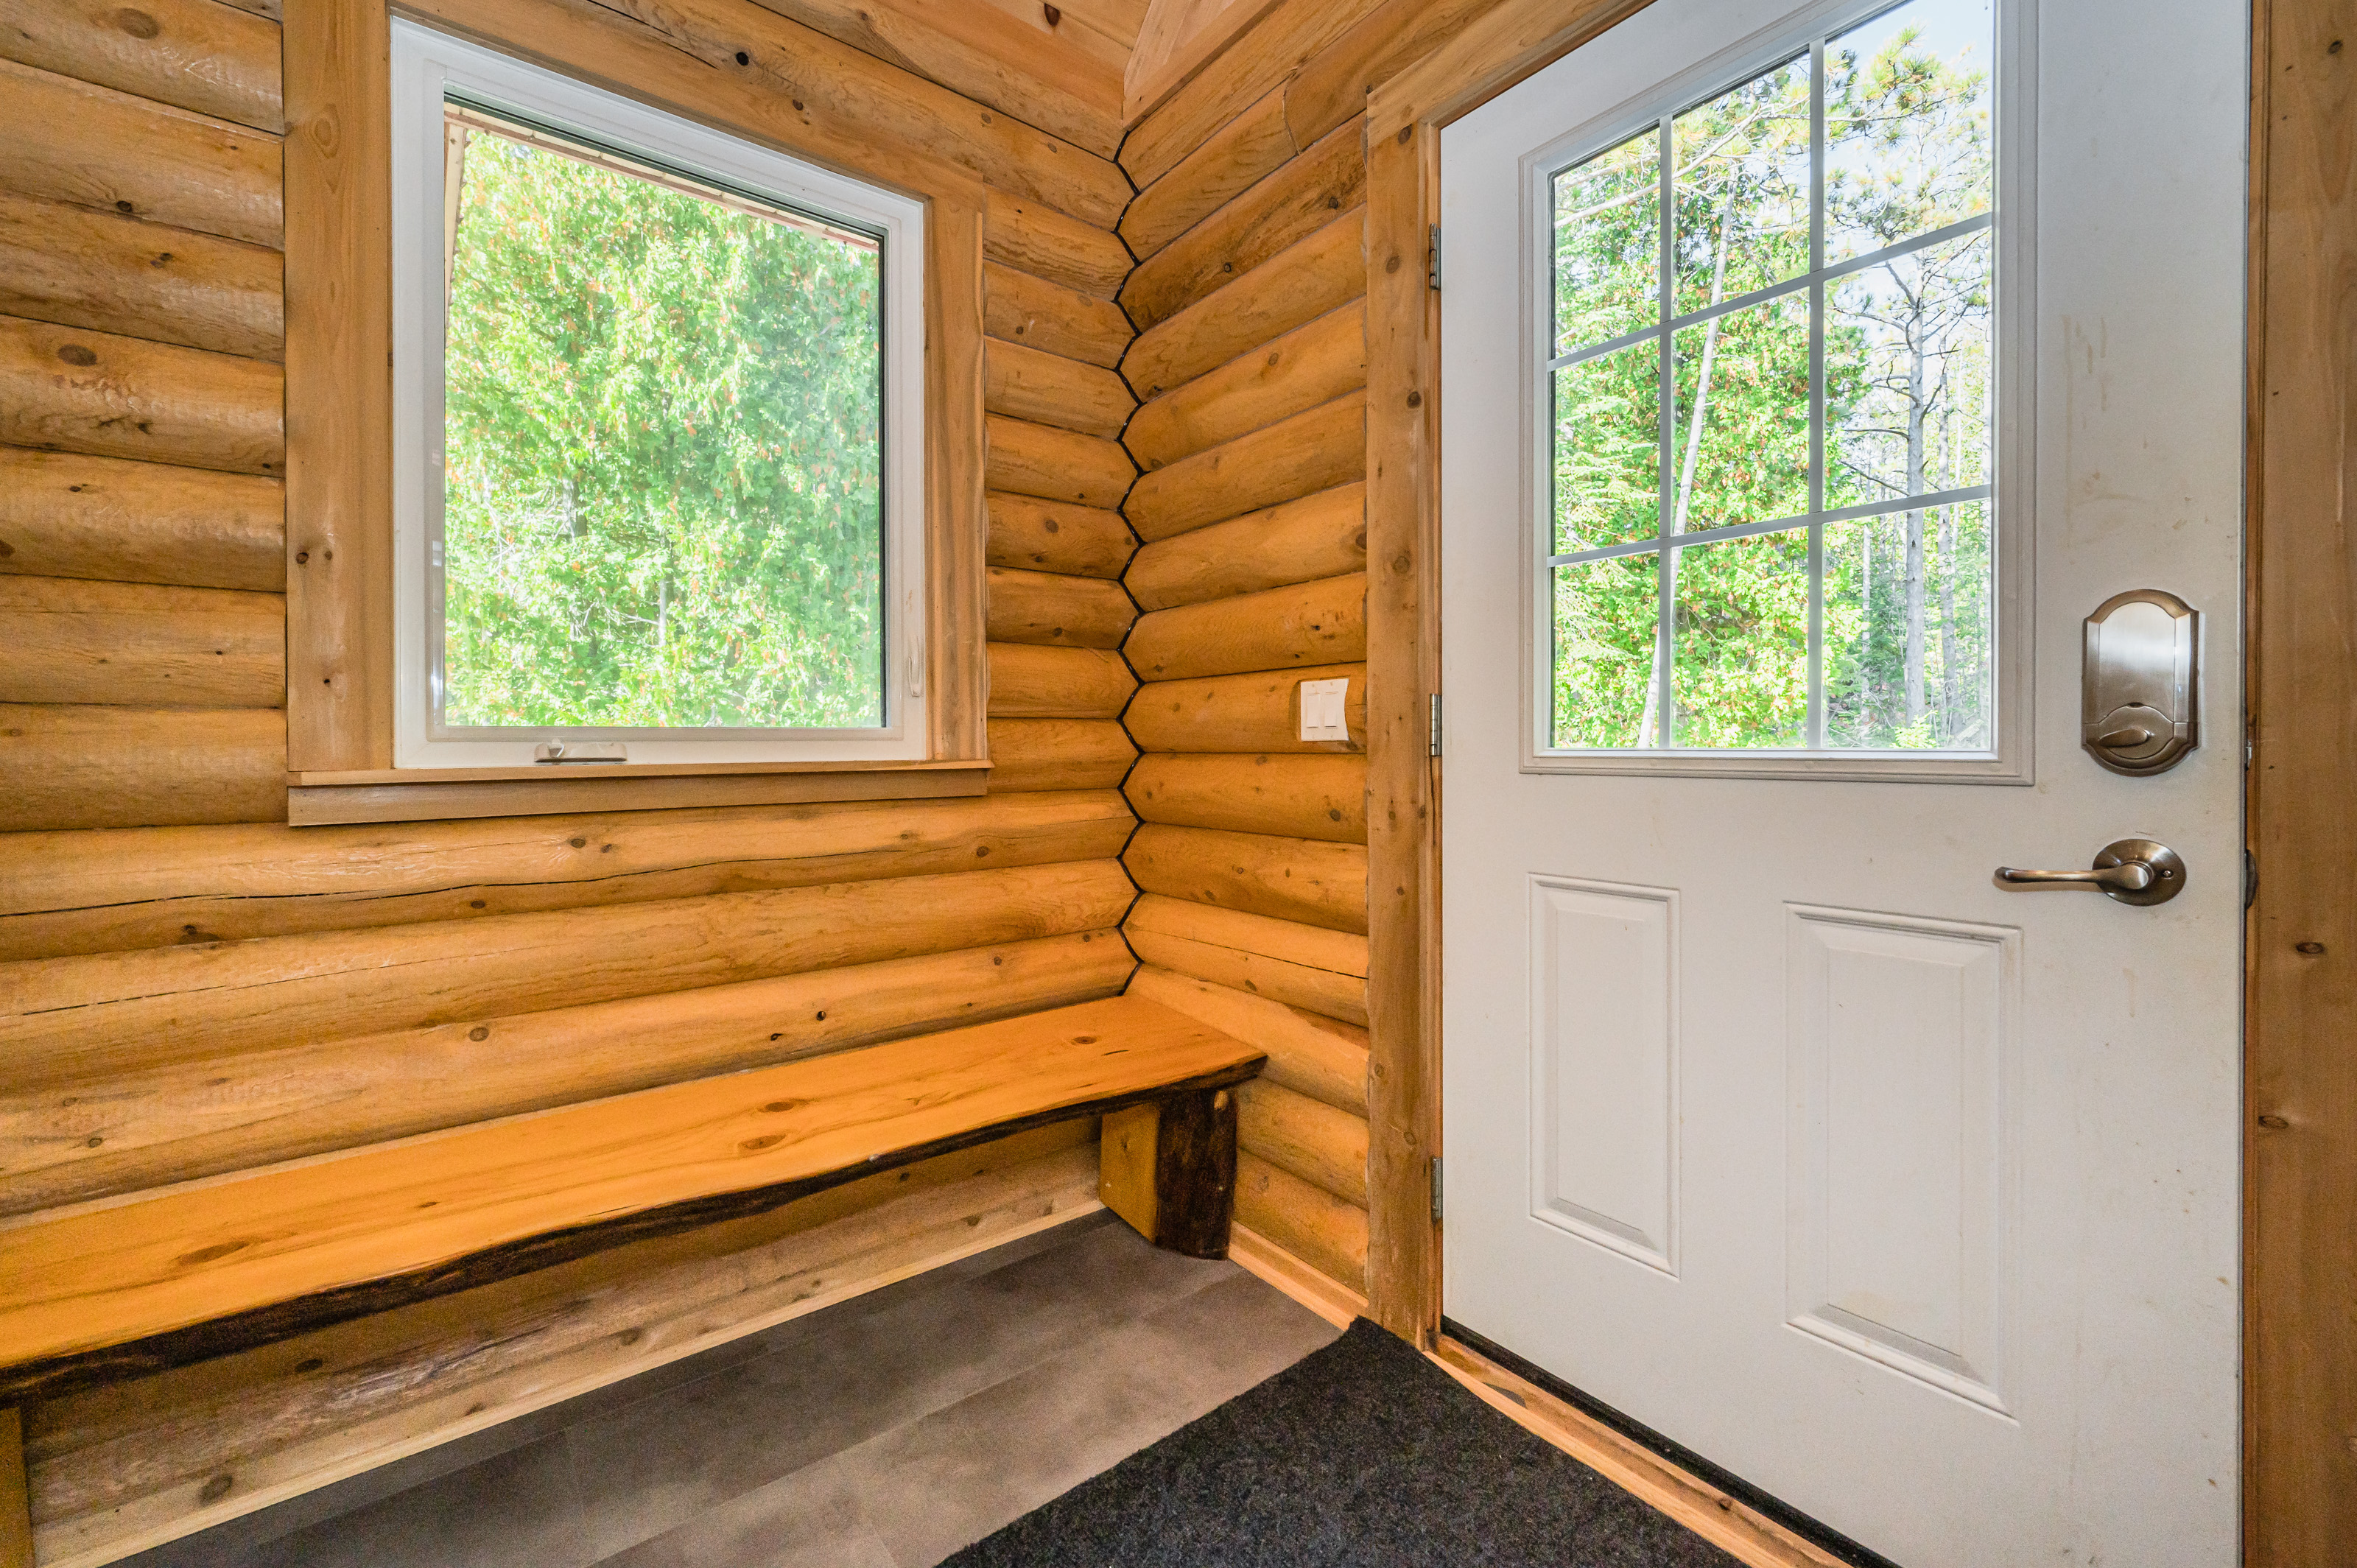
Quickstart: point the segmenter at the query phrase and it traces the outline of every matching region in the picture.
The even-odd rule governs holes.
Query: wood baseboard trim
[[[1367,1298],[1241,1224],[1232,1225],[1229,1253],[1230,1260],[1336,1326],[1345,1328],[1366,1312]]]
[[[1692,1476],[1542,1388],[1453,1338],[1443,1336],[1428,1358],[1477,1396],[1534,1434],[1752,1568],[1847,1568],[1845,1563],[1730,1496]]]

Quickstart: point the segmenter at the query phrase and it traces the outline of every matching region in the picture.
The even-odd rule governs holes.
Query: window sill
[[[921,762],[845,762],[576,765],[486,768],[292,771],[287,774],[287,822],[295,826],[650,810],[956,797],[984,794],[990,765],[981,760]]]

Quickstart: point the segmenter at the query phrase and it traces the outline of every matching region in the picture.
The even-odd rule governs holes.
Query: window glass
[[[446,113],[445,473],[438,578],[442,634],[435,721],[445,731],[494,727],[861,728],[886,723],[880,248],[877,239],[453,103]]]
[[[1992,749],[1996,239],[1991,0],[1912,0],[1820,40],[1556,173],[1551,180],[1550,278],[1552,676],[1544,731],[1556,749],[1982,750]]]

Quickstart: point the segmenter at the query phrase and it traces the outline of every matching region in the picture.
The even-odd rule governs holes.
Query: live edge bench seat
[[[1164,1246],[1222,1256],[1235,1160],[1233,1086],[1259,1070],[1259,1050],[1145,998],[1119,997],[501,1120],[0,1222],[0,1404],[178,1366],[659,1235],[752,1213],[867,1175],[1064,1119],[1157,1107],[1163,1133],[1155,1183],[1163,1191]]]

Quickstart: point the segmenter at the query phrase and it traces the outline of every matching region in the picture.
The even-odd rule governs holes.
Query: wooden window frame
[[[530,40],[491,35],[429,4],[400,7],[402,15],[664,111],[920,199],[925,210],[925,462],[927,759],[920,761],[668,763],[525,768],[402,769],[393,766],[391,15],[387,0],[288,0],[284,19],[286,104],[287,820],[295,825],[982,794],[987,784],[982,293],[984,188],[969,175],[878,136],[874,142],[820,132],[783,96],[748,78],[715,82],[708,68],[569,13],[550,12]]]

